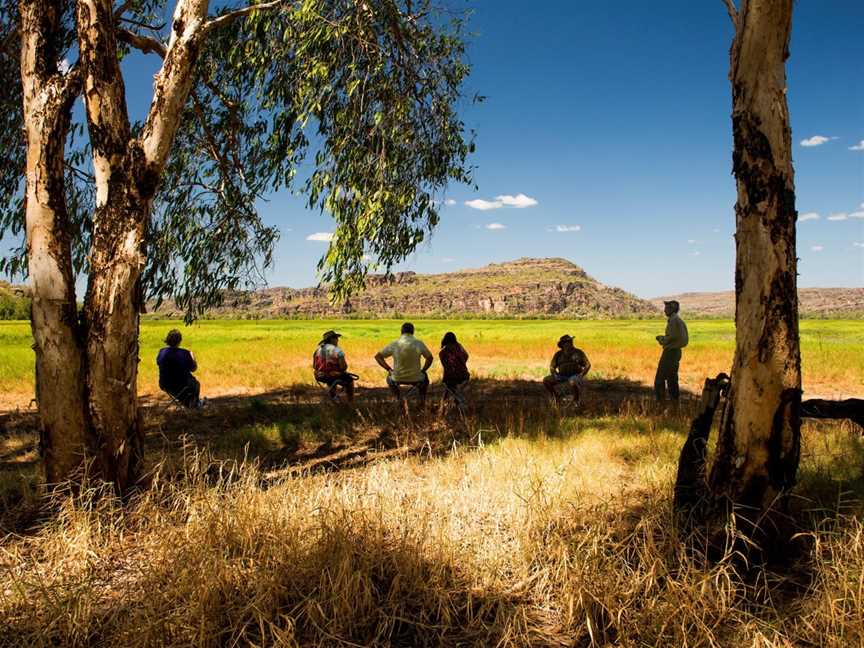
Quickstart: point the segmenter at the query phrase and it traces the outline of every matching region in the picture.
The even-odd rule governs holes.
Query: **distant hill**
[[[798,291],[800,316],[810,318],[864,318],[864,288],[803,288]],[[662,308],[664,300],[674,299],[680,301],[682,314],[697,317],[734,318],[735,308],[735,297],[732,291],[724,292],[696,292],[655,298],[651,300],[658,308]]]
[[[283,317],[311,318],[332,317],[377,317],[412,316],[441,317],[451,316],[605,318],[658,316],[661,312],[655,305],[618,288],[608,287],[590,276],[578,266],[562,258],[524,259],[442,274],[396,273],[393,277],[373,276],[369,278],[366,290],[339,306],[328,303],[326,288],[275,288],[226,294],[223,305],[212,310],[208,315],[216,317],[266,318]],[[178,317],[183,315],[173,303],[165,303],[155,312],[158,317]]]

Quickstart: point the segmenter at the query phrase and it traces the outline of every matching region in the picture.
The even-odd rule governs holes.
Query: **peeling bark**
[[[50,0],[21,0],[23,105],[27,132],[27,234],[29,269],[33,290],[32,323],[36,354],[36,370],[47,481],[51,483],[80,478],[83,472],[113,483],[120,493],[133,486],[140,474],[142,443],[137,397],[139,312],[142,308],[141,277],[146,261],[145,233],[150,219],[153,200],[191,89],[198,48],[208,10],[208,0],[178,0],[171,39],[165,55],[165,63],[156,80],[153,102],[140,139],[132,138],[117,47],[112,0],[77,0],[76,9],[79,62],[66,76],[58,72],[59,54],[51,48],[61,24],[61,3]],[[64,149],[73,101],[83,93],[93,158],[96,192],[89,280],[82,317],[78,316],[71,259],[72,232],[65,204],[64,179]]]
[[[730,391],[709,483],[714,499],[730,504],[745,516],[760,515],[794,485],[800,450],[800,409],[801,377],[796,280],[796,212],[785,69],[792,21],[792,0],[744,0],[736,17],[736,33],[731,50],[732,116],[734,139],[733,170],[737,181],[736,228],[736,347]]]
[[[85,363],[81,330],[78,319],[71,255],[71,226],[66,207],[63,168],[66,139],[71,119],[71,106],[80,89],[80,74],[76,69],[64,77],[57,69],[58,57],[51,44],[60,28],[60,2],[30,2],[22,0],[20,7],[22,40],[21,65],[27,148],[25,215],[29,274],[32,292],[31,325],[35,342],[37,398],[40,415],[40,445],[43,455],[47,482],[55,485],[83,469],[90,437],[84,390]]]

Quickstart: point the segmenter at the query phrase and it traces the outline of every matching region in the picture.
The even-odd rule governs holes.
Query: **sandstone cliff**
[[[620,289],[608,287],[586,274],[584,270],[567,260],[558,258],[536,259],[524,258],[519,260],[450,273],[425,275],[412,272],[396,273],[393,277],[373,276],[369,278],[366,290],[342,304],[329,304],[326,288],[271,288],[257,291],[226,294],[223,304],[210,312],[210,316],[263,318],[278,317],[314,318],[420,316],[432,317],[461,316],[603,318],[656,316],[661,312],[657,307]],[[158,308],[157,316],[178,317],[182,315],[171,302]]]

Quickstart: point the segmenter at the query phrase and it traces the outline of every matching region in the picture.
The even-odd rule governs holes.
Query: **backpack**
[[[313,366],[316,374],[328,375],[334,372],[339,372],[340,370],[337,354],[329,354],[325,352],[325,345],[321,345],[316,350],[313,356]]]

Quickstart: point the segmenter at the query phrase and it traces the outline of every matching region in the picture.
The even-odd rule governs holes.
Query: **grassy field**
[[[374,353],[398,335],[398,321],[227,321],[203,321],[184,329],[184,345],[194,351],[200,366],[199,376],[205,395],[258,393],[311,382],[310,357],[322,331],[332,327],[346,334],[342,342],[352,370],[362,376],[362,385],[382,385],[384,376],[373,360]],[[567,331],[591,358],[594,378],[625,378],[651,384],[659,352],[654,336],[663,332],[663,321],[607,321],[457,321],[415,321],[418,335],[435,351],[444,331],[453,330],[471,353],[471,369],[477,377],[539,379],[545,374],[558,337]],[[811,394],[842,396],[857,392],[864,383],[864,328],[859,321],[801,321],[805,391]],[[691,344],[685,351],[680,374],[684,388],[698,390],[706,376],[729,370],[734,347],[734,327],[730,321],[689,321]],[[33,355],[28,324],[21,322],[0,322],[0,409],[26,405],[32,397]],[[155,357],[166,333],[176,322],[144,321],[141,332],[140,394],[158,393]],[[435,366],[431,377],[439,376]]]
[[[219,395],[201,412],[181,412],[145,398],[146,488],[130,500],[40,495],[35,414],[28,410],[0,415],[0,600],[0,646],[473,646],[834,647],[864,646],[864,440],[852,424],[809,422],[804,426],[799,481],[788,511],[789,543],[777,562],[747,567],[733,555],[709,562],[703,537],[681,535],[670,505],[677,458],[694,409],[689,399],[677,410],[654,406],[647,385],[653,377],[661,322],[441,321],[415,322],[432,349],[445,330],[455,330],[473,355],[472,411],[466,418],[439,416],[434,409],[405,416],[387,398],[371,356],[398,331],[398,322],[205,322],[183,331],[199,359],[205,392]],[[864,374],[864,335],[859,322],[802,322],[806,389],[830,394],[859,392]],[[592,391],[583,410],[560,413],[549,405],[536,379],[542,376],[559,334],[571,332],[595,363]],[[355,411],[322,404],[308,369],[309,355],[322,330],[341,329],[352,368],[364,377],[364,390]],[[729,322],[694,321],[683,367],[684,386],[697,390],[705,375],[729,368],[734,332]],[[32,353],[26,325],[0,323],[1,388],[11,403],[29,399]],[[142,329],[142,394],[157,390],[153,358],[170,323],[148,321]]]

